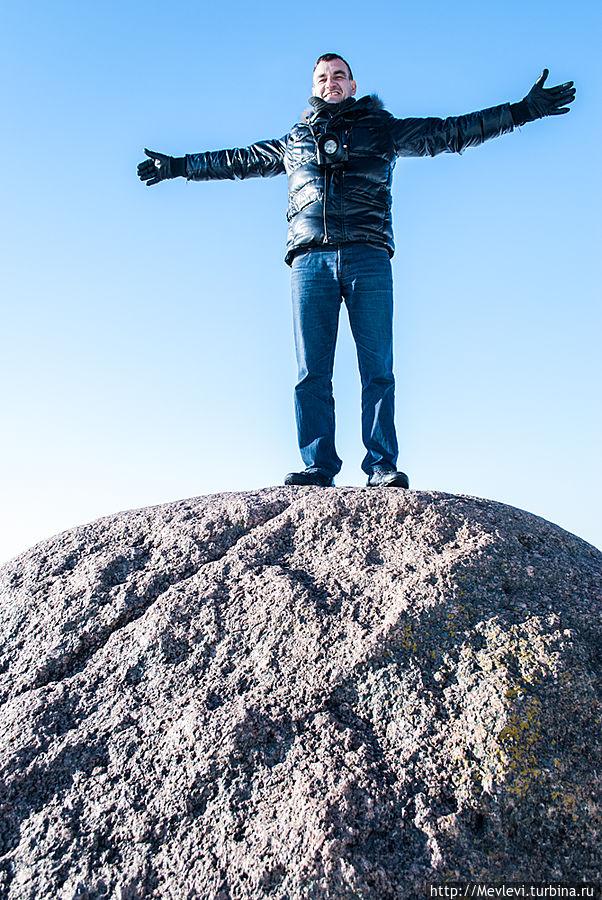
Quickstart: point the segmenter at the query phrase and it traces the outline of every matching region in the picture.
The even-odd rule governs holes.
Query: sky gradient
[[[110,513],[205,494],[280,484],[285,473],[302,467],[296,443],[292,397],[295,378],[288,271],[283,261],[286,227],[286,178],[197,184],[179,179],[148,188],[135,177],[144,146],[173,155],[245,144],[286,134],[308,103],[313,62],[322,52],[339,51],[351,62],[360,95],[376,92],[395,116],[455,115],[522,98],[546,66],[551,86],[574,78],[578,96],[569,115],[542,120],[462,154],[398,162],[394,185],[395,362],[400,464],[414,488],[485,497],[530,510],[602,548],[600,364],[601,286],[600,167],[602,82],[599,63],[600,4],[547,2],[381,4],[372,18],[360,2],[294,14],[290,4],[197,4],[107,3],[34,2],[4,10],[0,61],[3,90],[2,344],[0,564],[43,538]],[[335,368],[338,452],[345,462],[337,485],[362,485],[358,369],[344,311]]]

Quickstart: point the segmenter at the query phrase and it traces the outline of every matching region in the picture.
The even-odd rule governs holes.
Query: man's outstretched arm
[[[433,156],[443,152],[460,152],[469,147],[476,146],[487,140],[512,131],[515,127],[545,116],[563,114],[570,111],[568,105],[575,99],[575,90],[572,81],[546,90],[543,86],[549,72],[545,68],[543,73],[522,101],[515,104],[508,103],[458,117],[441,118],[420,118],[395,119],[392,127],[393,137],[398,155],[405,156]]]
[[[138,177],[150,187],[160,181],[181,176],[193,180],[243,179],[253,177],[271,177],[284,172],[285,137],[281,139],[258,142],[248,147],[189,154],[183,157],[173,157],[145,149],[145,153],[150,158],[138,164]]]

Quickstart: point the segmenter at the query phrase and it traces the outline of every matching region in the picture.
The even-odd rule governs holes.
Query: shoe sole
[[[284,480],[284,486],[310,486],[329,487],[334,486],[333,481],[328,482],[323,480],[300,479],[294,477],[290,478],[287,476]]]

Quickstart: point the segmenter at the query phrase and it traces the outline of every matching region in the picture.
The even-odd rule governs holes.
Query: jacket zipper
[[[328,171],[326,167],[324,167],[323,184],[323,230],[324,234],[323,239],[323,244],[328,244],[329,240],[328,238],[326,210],[328,189]],[[317,143],[316,135],[311,122],[308,122],[309,129],[315,142]]]
[[[328,245],[327,219],[326,215],[327,195],[327,181],[328,175],[326,167],[324,167],[324,176],[323,199],[323,226],[324,234],[323,243]]]
[[[324,236],[323,243],[328,244],[329,240],[327,228],[327,220],[326,211],[328,191],[328,184],[329,174],[332,179],[334,173],[325,167],[324,174],[323,203],[323,224]],[[341,220],[343,231],[344,233],[344,216],[342,215],[343,211],[343,193],[342,182],[340,187],[341,201]],[[341,137],[345,144],[347,137],[346,131],[342,131]],[[342,167],[340,170],[341,182],[344,174]]]

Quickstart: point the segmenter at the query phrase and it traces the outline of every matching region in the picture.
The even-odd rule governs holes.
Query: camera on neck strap
[[[342,167],[348,159],[348,148],[344,143],[343,136],[334,132],[325,132],[316,138],[317,154],[317,160],[319,165],[331,168]]]

